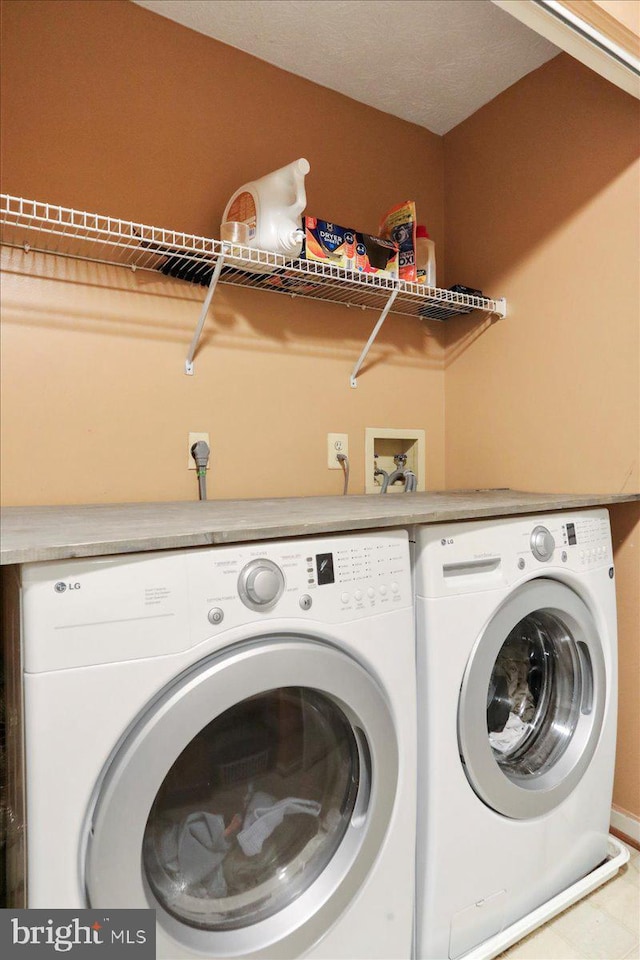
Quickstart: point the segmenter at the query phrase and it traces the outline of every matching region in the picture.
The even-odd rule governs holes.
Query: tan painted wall
[[[638,490],[639,378],[636,115],[630,98],[563,56],[516,85],[446,137],[449,278],[509,297],[510,319],[490,326],[460,320],[451,325],[445,372],[443,328],[390,319],[355,391],[347,378],[375,319],[372,315],[256,293],[223,290],[207,328],[193,378],[184,376],[183,363],[203,292],[161,277],[13,252],[3,261],[2,496],[4,504],[186,499],[195,496],[195,476],[184,468],[189,430],[210,430],[214,454],[210,490],[214,497],[338,493],[342,475],[325,470],[326,432],[349,432],[354,493],[363,490],[363,437],[365,425],[423,428],[427,433],[427,486],[445,486],[444,398],[447,402],[447,486],[513,485],[534,490]],[[9,3],[3,4],[3,191],[214,236],[226,199],[238,185],[303,154],[311,160],[308,211],[374,231],[380,211],[414,195],[438,245],[439,269],[444,267],[443,154],[441,138],[288,74],[121,1]],[[616,801],[638,815],[637,683],[639,550],[637,514],[631,509],[613,514],[620,592],[621,726]]]
[[[504,322],[478,327],[470,323],[449,324],[445,381],[446,403],[446,474],[448,487],[504,485],[522,489],[619,492],[640,490],[640,288],[639,277],[640,131],[637,101],[563,54],[508,89],[445,137],[445,210],[448,278],[498,290],[507,297],[509,316]],[[622,807],[640,817],[638,691],[640,648],[640,553],[638,515],[633,507],[621,514],[613,510],[617,552],[621,671],[620,744],[614,799]]]
[[[196,496],[195,472],[186,470],[188,431],[209,431],[213,445],[209,495],[217,498],[341,493],[343,473],[326,469],[326,432],[346,432],[350,437],[351,493],[364,492],[364,430],[367,425],[425,429],[428,488],[444,487],[444,407],[442,327],[389,318],[354,391],[348,377],[377,318],[375,313],[226,288],[217,296],[196,361],[195,377],[185,376],[184,362],[205,290],[155,276],[35,255],[14,254],[5,263],[2,361],[3,503],[19,504],[188,499]],[[9,2],[3,5],[2,188],[4,192],[215,237],[226,201],[237,187],[302,155],[310,159],[307,212],[376,233],[380,215],[397,202],[414,197],[444,256],[442,138],[301,79],[121,0]]]
[[[594,2],[608,14],[617,20],[630,30],[637,34],[640,34],[640,0],[594,0]]]

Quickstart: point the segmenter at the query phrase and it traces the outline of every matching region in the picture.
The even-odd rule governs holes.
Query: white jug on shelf
[[[231,221],[245,223],[250,227],[247,246],[279,254],[294,259],[300,256],[303,244],[302,214],[306,206],[305,177],[310,170],[310,164],[306,159],[301,158],[289,164],[241,187],[233,194],[224,211],[223,222]]]

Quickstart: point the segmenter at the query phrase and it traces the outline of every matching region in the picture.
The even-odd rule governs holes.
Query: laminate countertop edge
[[[281,538],[298,537],[533,513],[538,514],[640,501],[640,493],[620,494],[562,494],[534,493],[504,489],[464,490],[378,496],[314,497],[219,501],[6,507],[0,512],[0,561],[3,565],[248,542]]]

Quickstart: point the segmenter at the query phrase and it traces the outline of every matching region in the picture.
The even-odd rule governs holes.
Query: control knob
[[[553,555],[555,547],[555,541],[553,535],[546,527],[540,525],[535,527],[531,534],[530,543],[532,553],[540,561],[548,561]]]
[[[284,591],[284,576],[280,568],[270,560],[264,559],[256,559],[245,566],[239,575],[238,584],[238,593],[243,603],[252,609],[261,610],[269,609],[275,605]]]

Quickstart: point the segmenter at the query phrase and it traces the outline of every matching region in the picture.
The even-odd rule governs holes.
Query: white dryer
[[[606,859],[615,754],[617,682],[616,615],[612,545],[607,511],[599,510],[573,514],[442,524],[417,529],[415,579],[417,622],[419,788],[417,850],[417,953],[420,960],[460,957],[578,880]]]
[[[26,824],[26,907],[155,907],[158,957],[408,958],[411,952],[414,895],[416,718],[413,610],[407,533],[395,531],[35,564],[24,567],[17,591],[22,610]]]

